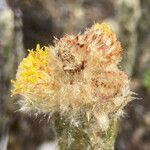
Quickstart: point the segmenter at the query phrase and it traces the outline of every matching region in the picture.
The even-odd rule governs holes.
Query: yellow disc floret
[[[24,92],[24,91],[27,87],[28,86],[38,82],[44,78],[45,77],[45,73],[47,69],[47,63],[49,52],[49,48],[45,46],[40,48],[40,45],[38,44],[35,51],[32,49],[33,50],[28,50],[29,53],[27,57],[23,59],[23,60],[20,64],[18,70],[17,77],[17,81],[12,81],[14,89],[12,90],[13,94],[16,94]]]
[[[102,30],[104,34],[109,35],[112,33],[110,26],[108,24],[104,23],[98,24],[100,23],[97,23],[93,25],[94,30],[95,29],[99,29]]]

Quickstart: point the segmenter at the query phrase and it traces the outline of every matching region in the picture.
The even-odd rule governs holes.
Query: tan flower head
[[[129,100],[130,91],[129,88],[129,81],[127,76],[123,72],[119,70],[117,65],[121,59],[121,48],[120,44],[115,35],[107,24],[103,23],[98,25],[98,23],[93,25],[90,29],[87,29],[84,34],[80,34],[76,36],[71,35],[66,35],[59,40],[55,40],[55,45],[50,48],[45,46],[40,48],[39,44],[35,51],[29,50],[28,56],[20,63],[17,74],[16,81],[12,81],[13,85],[12,95],[20,94],[23,97],[21,105],[22,110],[27,111],[25,110],[31,109],[44,112],[54,112],[59,111],[63,113],[71,110],[73,112],[80,110],[85,110],[89,117],[89,114],[107,114],[114,113],[123,108]]]

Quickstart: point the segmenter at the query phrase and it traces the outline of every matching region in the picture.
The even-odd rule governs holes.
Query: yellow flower
[[[17,80],[15,81],[12,80],[11,82],[13,83],[13,92],[12,90],[13,95],[22,93],[27,90],[28,87],[32,85],[39,82],[43,79],[45,78],[45,74],[47,73],[47,67],[49,52],[50,49],[49,48],[45,46],[40,48],[40,45],[38,44],[35,51],[32,49],[33,50],[28,50],[29,53],[27,57],[23,59],[24,60],[20,63],[17,74]]]
[[[107,36],[111,34],[112,33],[111,29],[109,25],[105,23],[100,24],[98,23],[97,23],[93,25],[93,29],[99,29],[103,31],[103,33],[107,35]]]

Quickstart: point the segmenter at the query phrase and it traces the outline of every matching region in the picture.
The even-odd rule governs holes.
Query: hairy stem
[[[58,113],[57,112],[54,116],[54,123],[56,131],[58,148],[60,150],[92,150],[109,150],[113,149],[113,147],[116,135],[116,119],[112,118],[109,127],[106,131],[102,131],[100,127],[95,118],[92,118],[89,122],[87,119],[83,113],[82,115],[81,113],[80,118],[76,123],[71,123],[71,118],[67,118],[69,117],[65,115],[61,115]]]

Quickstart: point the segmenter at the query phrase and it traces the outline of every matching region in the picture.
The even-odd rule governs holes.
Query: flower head
[[[11,81],[15,84],[14,85],[13,93],[16,94],[18,93],[19,94],[23,92],[27,89],[26,86],[34,85],[35,84],[44,78],[44,72],[46,72],[47,65],[48,53],[49,53],[48,48],[44,47],[40,49],[40,47],[41,46],[37,45],[36,51],[30,50],[28,50],[29,54],[27,58],[24,58],[20,65],[18,69],[17,76],[17,81]],[[46,50],[43,50],[44,49]]]
[[[106,115],[117,112],[117,111],[122,109],[129,100],[130,91],[129,88],[129,81],[127,76],[123,72],[119,70],[117,65],[121,59],[121,48],[120,43],[117,39],[115,34],[113,33],[108,25],[103,23],[99,24],[97,23],[90,28],[86,30],[84,34],[80,34],[76,36],[66,35],[60,39],[55,40],[55,45],[50,48],[45,46],[41,48],[37,45],[36,51],[30,50],[28,56],[20,63],[16,77],[16,81],[12,81],[13,85],[12,95],[19,94],[23,96],[21,107],[24,111],[28,108],[44,112],[54,112],[58,111],[65,112],[69,111],[74,112],[81,110],[84,110],[88,115],[91,114],[93,115],[98,114],[106,114]]]

